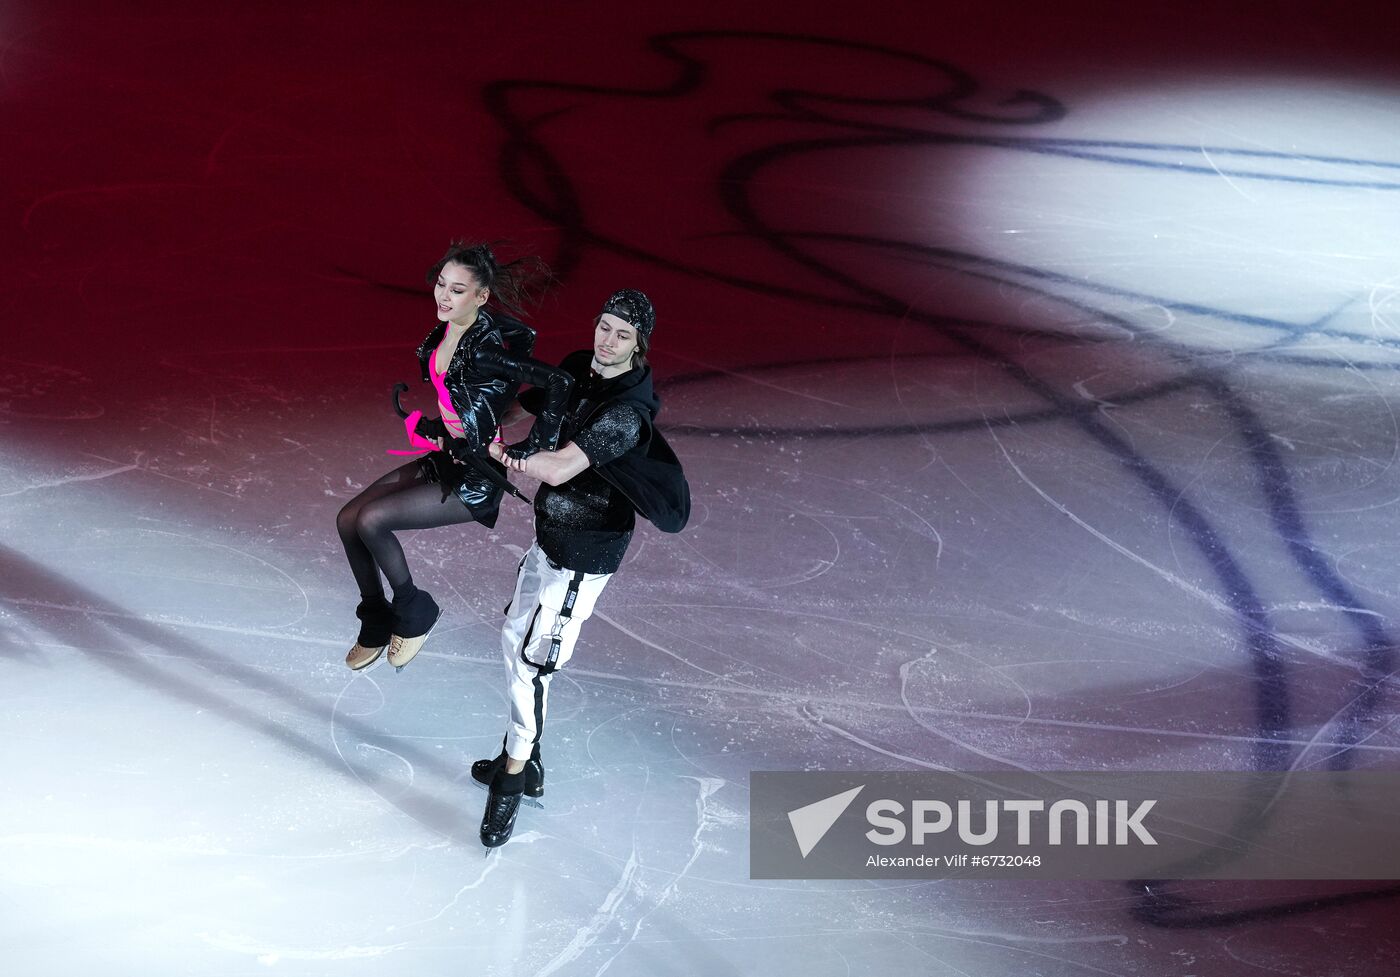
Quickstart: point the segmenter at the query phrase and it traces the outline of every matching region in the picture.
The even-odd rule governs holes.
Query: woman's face
[[[468,325],[473,322],[479,309],[489,299],[489,290],[478,285],[473,271],[462,264],[448,263],[439,273],[434,290],[438,319],[460,325]]]

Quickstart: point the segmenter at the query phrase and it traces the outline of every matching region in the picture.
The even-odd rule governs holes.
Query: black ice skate
[[[362,624],[355,644],[346,657],[346,664],[353,670],[362,670],[376,662],[390,641],[395,619],[392,607],[384,597],[362,598],[355,612]]]
[[[507,774],[501,767],[492,779],[480,829],[480,840],[488,850],[500,847],[508,841],[513,831],[520,806],[525,779],[525,773]]]
[[[538,745],[536,745],[522,772],[524,779],[522,803],[538,808],[543,809],[543,803],[537,799],[544,794],[544,773]],[[489,788],[497,772],[504,769],[508,756],[503,750],[496,758],[476,760],[471,767],[471,776],[478,786]]]
[[[413,659],[426,641],[441,614],[440,608],[426,591],[413,588],[412,593],[402,600],[397,594],[392,605],[396,621],[389,644],[388,661],[399,671]]]

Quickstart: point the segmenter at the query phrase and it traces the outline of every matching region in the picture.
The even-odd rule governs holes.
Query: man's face
[[[595,326],[594,359],[600,367],[615,367],[628,365],[637,346],[636,329],[624,320],[610,313],[604,313],[598,319]]]

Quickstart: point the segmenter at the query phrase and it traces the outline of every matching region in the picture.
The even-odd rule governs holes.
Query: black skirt
[[[452,494],[472,512],[474,520],[489,528],[495,525],[499,512],[499,506],[504,490],[471,464],[459,462],[446,452],[434,451],[422,457],[419,462],[420,470],[426,480],[442,486],[444,500]],[[490,458],[478,458],[476,463],[494,468],[504,479],[506,471],[504,466]]]

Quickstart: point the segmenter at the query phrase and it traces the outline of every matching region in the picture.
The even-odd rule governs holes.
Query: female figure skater
[[[430,594],[416,587],[394,532],[477,522],[493,527],[505,484],[504,467],[488,457],[487,448],[523,380],[546,391],[547,405],[530,435],[531,449],[554,449],[572,381],[568,374],[531,359],[536,333],[506,311],[517,313],[549,279],[548,268],[536,257],[499,265],[488,245],[455,242],[429,272],[439,320],[417,351],[422,379],[435,387],[438,417],[409,414],[405,423],[416,450],[392,453],[419,455],[368,486],[340,510],[336,525],[362,598],[355,612],[362,626],[345,663],[357,671],[375,662],[387,646],[389,663],[400,669],[416,655],[442,612]],[[380,572],[393,588],[392,603],[385,598]]]

